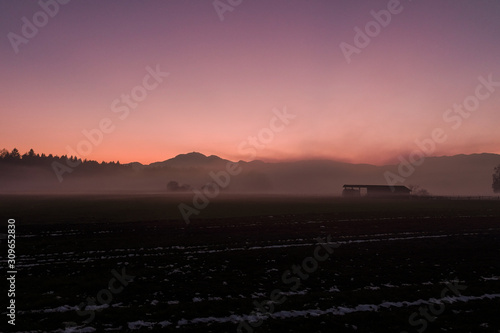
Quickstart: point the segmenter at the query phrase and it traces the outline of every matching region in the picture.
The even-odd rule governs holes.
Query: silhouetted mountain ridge
[[[192,153],[180,154],[174,157],[161,162],[156,162],[149,164],[149,166],[156,167],[203,167],[212,166],[229,162],[231,162],[214,155],[207,156],[201,153],[197,152],[190,152]]]

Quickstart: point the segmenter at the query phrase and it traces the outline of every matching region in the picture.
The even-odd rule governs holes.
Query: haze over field
[[[344,184],[387,184],[388,174],[396,177],[405,176],[403,186],[416,185],[427,190],[433,195],[480,195],[487,196],[492,195],[492,176],[494,167],[500,164],[500,155],[490,154],[459,155],[447,157],[428,157],[418,167],[408,164],[378,166],[367,164],[353,164],[328,160],[305,160],[301,161],[272,163],[256,160],[251,162],[226,160],[214,155],[209,156],[193,152],[162,161],[144,165],[138,162],[126,164],[88,162],[82,163],[76,160],[54,159],[47,157],[31,157],[27,153],[22,159],[15,161],[0,159],[0,193],[102,193],[129,192],[191,193],[196,189],[200,190],[205,186],[217,186],[222,192],[233,193],[243,193],[309,195],[340,195]],[[228,168],[235,171],[233,176],[227,173]],[[411,172],[407,178],[405,172]]]
[[[0,29],[5,37],[0,40],[2,121],[0,125],[0,141],[9,151],[16,147],[22,152],[30,150],[97,160],[150,163],[191,151],[198,151],[232,160],[293,161],[319,159],[379,165],[399,163],[398,156],[407,156],[417,148],[417,142],[431,138],[435,129],[443,129],[430,156],[483,153],[500,153],[500,83],[499,60],[500,2],[491,0],[471,1],[442,0],[396,1],[277,1],[257,0],[239,2],[186,0],[182,1],[46,1],[0,1]],[[283,121],[275,121],[276,112],[293,115]]]

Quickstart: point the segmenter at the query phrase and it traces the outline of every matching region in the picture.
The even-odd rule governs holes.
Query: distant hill
[[[0,158],[0,193],[53,193],[84,192],[91,193],[114,192],[167,192],[167,183],[174,181],[178,183],[180,188],[200,189],[205,186],[213,186],[214,180],[213,174],[220,174],[231,161],[213,155],[207,156],[197,152],[182,154],[166,160],[145,165],[137,162],[126,164],[112,163],[98,163],[94,161],[79,161],[75,158],[39,155],[32,152],[20,156],[11,156],[4,151]],[[327,160],[301,160],[303,161],[270,163],[260,161],[238,162],[241,173],[230,178],[229,185],[221,190],[230,192],[338,195],[342,192],[342,185],[347,183],[366,184],[387,184],[385,175],[389,172],[399,176],[398,165],[377,166],[368,164],[353,164]],[[409,175],[404,176],[401,185],[417,185],[436,195],[494,195],[491,186],[494,167],[500,165],[500,154],[481,154],[429,157]],[[64,167],[59,180],[53,169],[53,162]],[[66,170],[66,162],[73,166]]]
[[[221,166],[225,165],[228,161],[214,155],[207,156],[203,154],[196,152],[192,152],[190,153],[177,155],[174,158],[168,159],[162,162],[157,162],[149,164],[150,167],[163,167],[186,168],[204,168],[208,167]]]

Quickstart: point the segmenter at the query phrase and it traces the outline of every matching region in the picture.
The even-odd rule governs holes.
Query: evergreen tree
[[[494,169],[493,180],[492,188],[495,193],[500,193],[500,165]]]

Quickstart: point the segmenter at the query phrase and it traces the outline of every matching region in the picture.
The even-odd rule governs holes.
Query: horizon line
[[[93,161],[100,163],[104,162],[109,163],[115,162],[123,165],[134,164],[139,164],[145,166],[149,166],[156,163],[163,163],[169,160],[171,160],[183,155],[198,154],[208,158],[214,156],[220,159],[235,163],[243,162],[247,163],[256,162],[260,162],[272,164],[279,163],[289,163],[309,161],[326,161],[346,164],[359,165],[386,166],[396,165],[400,162],[384,163],[377,164],[364,162],[354,162],[331,158],[317,156],[317,157],[282,159],[271,159],[267,158],[250,160],[245,160],[241,159],[236,161],[214,154],[207,154],[197,151],[192,151],[187,153],[181,153],[163,160],[160,160],[149,163],[143,163],[138,161],[134,161],[123,163],[118,160],[109,160],[107,161],[103,160],[100,162],[96,159],[82,158],[78,156],[64,154],[60,155],[49,153],[34,153],[40,155],[59,157],[67,156],[68,158],[75,157],[82,160]],[[496,155],[500,156],[500,153],[484,152],[479,153],[462,153],[450,155],[425,155],[424,158],[434,158],[451,157],[462,156],[485,155]],[[4,148],[0,149],[0,154],[5,151],[10,153],[15,149],[15,147],[11,150]],[[22,154],[18,151],[20,156],[26,155],[30,152],[28,151]],[[406,156],[410,154],[400,154],[398,156]],[[397,156],[393,159],[396,160]]]

